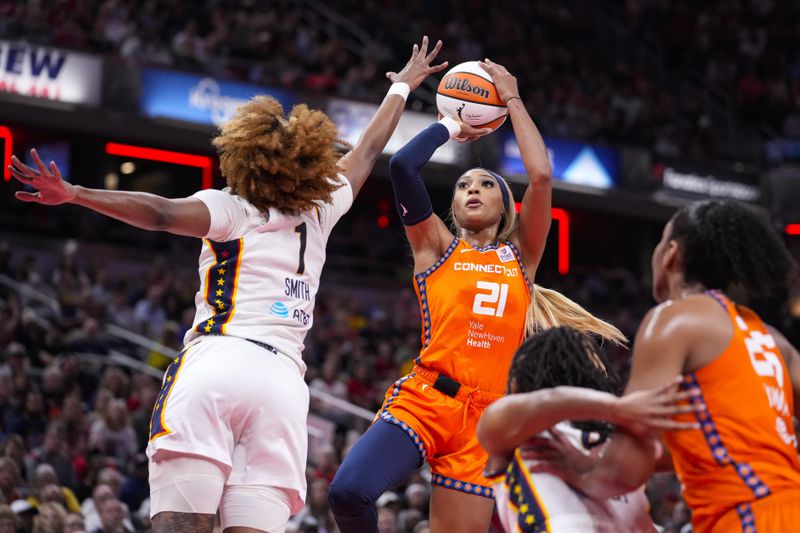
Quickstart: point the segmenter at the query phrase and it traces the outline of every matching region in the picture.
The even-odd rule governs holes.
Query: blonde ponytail
[[[526,336],[530,336],[541,330],[561,326],[569,326],[582,332],[593,333],[613,342],[619,345],[626,345],[628,341],[621,331],[614,326],[594,316],[579,305],[557,291],[534,285],[529,306],[526,317]]]

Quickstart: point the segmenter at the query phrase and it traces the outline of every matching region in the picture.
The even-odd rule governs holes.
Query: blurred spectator
[[[35,448],[42,444],[47,424],[47,419],[44,410],[44,404],[43,399],[40,393],[36,391],[31,390],[27,392],[22,412],[9,426],[10,432],[18,434],[23,437],[26,448],[31,449]],[[30,386],[26,381],[24,387]]]
[[[67,513],[63,506],[57,503],[47,502],[49,503],[42,503],[38,508],[38,514],[34,517],[33,524],[33,533],[62,533]]]
[[[81,511],[84,518],[87,532],[101,531],[107,533],[104,528],[108,527],[115,531],[119,530],[120,526],[129,531],[134,531],[133,525],[129,517],[129,511],[125,505],[116,498],[115,493],[110,486],[100,483],[95,488],[91,497],[86,500],[81,507]]]
[[[64,528],[63,533],[85,533],[85,525],[83,517],[80,513],[71,513],[64,519]]]
[[[338,467],[338,463],[336,459],[336,449],[331,445],[323,445],[318,448],[314,457],[309,460],[313,466],[311,473],[312,477],[325,480],[329,483],[332,481]]]
[[[0,493],[2,493],[2,501],[11,502],[22,498],[19,488],[21,487],[22,481],[17,464],[11,459],[3,456],[0,460]]]
[[[34,519],[37,513],[37,509],[32,506],[27,500],[18,500],[11,502],[10,507],[15,514],[20,527],[18,528],[22,531],[32,531],[33,529]]]
[[[101,527],[93,531],[96,533],[125,533],[135,531],[126,516],[126,510],[121,501],[114,499],[108,499],[101,504],[100,513]]]
[[[34,507],[39,508],[44,502],[56,502],[72,512],[78,512],[80,509],[80,504],[73,491],[67,487],[63,487],[60,483],[55,471],[51,465],[47,464],[41,464],[36,467],[32,495],[28,497],[28,500]]]
[[[77,486],[77,479],[73,465],[66,455],[66,433],[63,425],[58,419],[48,425],[42,446],[33,449],[27,456],[25,461],[29,479],[33,479],[39,465],[46,464],[53,468],[59,482],[66,487],[74,490]]]
[[[17,533],[20,523],[14,511],[6,504],[0,504],[0,533]]]

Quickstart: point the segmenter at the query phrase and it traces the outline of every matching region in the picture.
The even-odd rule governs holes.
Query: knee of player
[[[337,515],[357,514],[366,507],[375,504],[370,497],[356,485],[352,485],[348,483],[343,483],[334,479],[330,487],[328,495],[328,502],[332,511]]]

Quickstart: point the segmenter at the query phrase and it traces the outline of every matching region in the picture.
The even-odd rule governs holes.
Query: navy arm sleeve
[[[409,226],[422,222],[433,214],[433,208],[427,191],[419,171],[430,159],[435,151],[449,139],[450,135],[447,127],[439,123],[435,123],[419,133],[391,158],[389,168],[389,173],[394,193],[397,210],[403,224]]]

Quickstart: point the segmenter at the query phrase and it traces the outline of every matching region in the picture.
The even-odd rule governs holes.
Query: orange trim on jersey
[[[165,378],[165,382],[160,393],[154,408],[154,413],[159,410],[159,420],[161,431],[154,435],[152,433],[153,429],[152,427],[153,417],[151,417],[150,426],[150,436],[148,442],[165,435],[172,433],[172,430],[166,425],[164,416],[167,402],[181,371],[186,356],[191,348],[187,348],[170,366],[167,370]],[[172,365],[176,365],[173,372]]]
[[[241,261],[244,245],[244,238],[239,238],[239,248],[236,260],[236,266],[233,281],[233,290],[231,298],[231,304],[230,312],[224,321],[221,327],[222,334],[226,334],[226,327],[233,317],[236,311],[236,298],[238,291],[238,284],[241,265]]]

